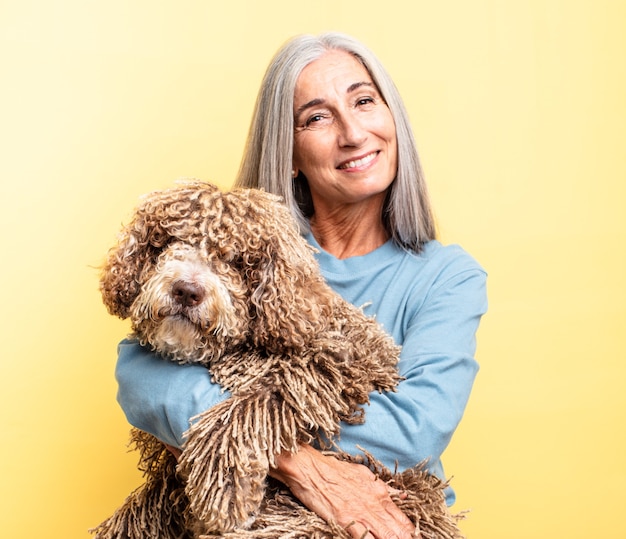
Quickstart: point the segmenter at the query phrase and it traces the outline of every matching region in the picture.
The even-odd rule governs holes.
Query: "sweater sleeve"
[[[344,451],[354,454],[359,453],[358,446],[365,448],[393,470],[396,461],[400,470],[411,467],[425,459],[429,460],[431,471],[444,479],[440,459],[462,417],[479,366],[474,358],[476,346],[476,333],[481,317],[487,309],[486,288],[486,274],[479,268],[472,268],[447,277],[440,283],[435,283],[414,313],[410,316],[405,333],[399,368],[400,374],[405,378],[399,385],[397,392],[371,395],[370,405],[366,407],[366,422],[361,425],[342,425],[339,445]]]
[[[117,399],[131,425],[152,434],[162,441],[176,447],[182,447],[183,443],[182,435],[189,427],[191,418],[228,397],[227,393],[217,384],[213,383],[207,369],[198,365],[180,365],[163,359],[139,345],[137,341],[125,340],[118,345],[118,359],[115,373],[118,384]]]

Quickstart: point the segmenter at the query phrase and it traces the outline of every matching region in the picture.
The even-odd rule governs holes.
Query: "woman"
[[[405,379],[394,394],[372,394],[364,425],[343,425],[338,446],[354,454],[362,446],[389,467],[404,469],[428,458],[431,471],[444,479],[440,458],[462,416],[478,368],[474,357],[476,329],[486,309],[485,273],[472,258],[456,246],[443,247],[435,238],[435,227],[413,137],[404,106],[390,78],[376,57],[356,40],[338,33],[319,36],[300,36],[287,43],[272,60],[261,87],[237,184],[246,187],[260,187],[283,196],[308,241],[319,250],[318,259],[327,282],[346,299],[375,317],[403,348],[398,370]],[[393,503],[386,488],[366,467],[338,461],[304,445],[297,454],[282,454],[272,475],[283,481],[302,502],[325,519],[334,519],[355,537],[408,539],[415,530]],[[175,448],[182,447],[182,434],[188,427],[190,417],[226,398],[201,367],[175,365],[157,358],[131,341],[121,343],[116,374],[119,382],[118,399],[132,425],[152,433]],[[455,496],[449,488],[446,501],[451,505]]]

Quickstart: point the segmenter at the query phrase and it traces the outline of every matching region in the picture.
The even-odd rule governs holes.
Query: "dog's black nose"
[[[173,282],[172,289],[172,297],[177,303],[184,307],[195,307],[204,299],[204,291],[202,287],[194,283],[181,280]]]

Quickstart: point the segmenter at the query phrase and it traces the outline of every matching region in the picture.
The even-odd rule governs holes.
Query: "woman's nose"
[[[356,117],[350,115],[346,115],[335,122],[335,124],[338,134],[339,144],[342,146],[348,146],[357,147],[362,146],[367,139],[367,131],[361,123]]]

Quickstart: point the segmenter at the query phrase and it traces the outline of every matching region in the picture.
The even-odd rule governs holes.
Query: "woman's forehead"
[[[314,101],[324,100],[328,95],[336,94],[341,95],[348,94],[364,85],[371,86],[375,89],[371,76],[362,63],[351,54],[342,50],[330,50],[304,68],[297,79],[294,95],[294,112],[307,103],[314,105]]]

